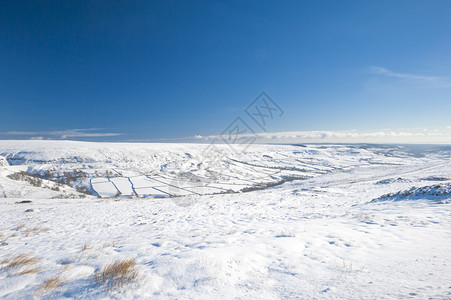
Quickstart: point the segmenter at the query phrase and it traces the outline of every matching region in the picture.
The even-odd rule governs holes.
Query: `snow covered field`
[[[413,298],[451,299],[451,148],[359,145],[252,145],[243,153],[235,153],[226,144],[207,149],[207,145],[187,144],[119,144],[45,141],[0,141],[0,156],[6,157],[7,165],[0,157],[0,297],[5,299],[68,298],[237,299],[310,299],[374,299]],[[119,287],[112,287],[113,278],[101,283],[95,277],[111,262],[129,259],[134,260],[136,274]]]

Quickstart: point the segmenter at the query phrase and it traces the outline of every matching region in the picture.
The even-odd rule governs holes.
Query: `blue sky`
[[[243,110],[264,90],[283,110],[283,115],[270,121],[265,133],[271,141],[328,142],[451,142],[451,1],[113,1],[6,1],[0,1],[0,139],[50,138],[95,141],[189,141],[190,137],[203,136],[195,140],[205,140],[220,134],[239,116],[255,131],[260,131]]]

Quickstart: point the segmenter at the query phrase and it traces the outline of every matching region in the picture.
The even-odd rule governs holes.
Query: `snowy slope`
[[[0,199],[0,297],[6,299],[60,298],[145,299],[245,299],[387,299],[420,298],[451,299],[449,276],[451,272],[451,208],[450,203],[451,163],[448,151],[417,151],[397,146],[345,145],[309,145],[305,146],[254,145],[244,153],[236,154],[225,145],[216,146],[221,160],[202,156],[204,145],[146,144],[113,144],[66,142],[0,142],[0,155],[7,157],[11,166],[0,169],[0,187],[7,197]],[[42,171],[68,172],[81,169],[88,176],[70,177],[72,186],[61,184],[66,194],[78,193],[73,187],[91,181],[98,194],[107,198],[88,196],[84,199],[49,199],[62,193],[7,177],[22,170],[34,173]],[[93,275],[113,260],[135,258],[139,275],[136,280],[118,289],[111,289],[93,279]],[[36,257],[35,271],[20,275],[9,261],[21,253]],[[230,192],[269,183],[278,183],[282,177],[304,175],[302,180],[289,181],[273,187],[240,193]],[[44,292],[41,284],[56,276],[62,285]],[[225,188],[225,194],[204,191],[215,188]],[[25,190],[14,197],[13,189]],[[43,179],[49,187],[55,181]]]

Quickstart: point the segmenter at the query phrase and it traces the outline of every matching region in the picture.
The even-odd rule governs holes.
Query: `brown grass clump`
[[[38,258],[30,254],[21,254],[15,257],[2,260],[0,264],[5,268],[9,270],[14,276],[39,273],[40,269],[36,265],[38,261]]]
[[[21,230],[21,229],[25,228],[25,224],[21,223],[22,224],[18,224],[16,227],[17,230]]]
[[[133,282],[137,280],[138,274],[136,267],[136,263],[134,259],[126,259],[124,260],[118,260],[105,266],[102,270],[97,271],[94,275],[94,281],[98,284],[104,284],[108,285],[109,291],[117,288],[121,288],[125,285]]]
[[[82,252],[86,251],[90,248],[92,247],[87,243],[86,243],[82,245]]]
[[[35,226],[37,227],[27,228],[24,233],[25,237],[29,237],[31,234],[35,234],[35,235],[40,233],[42,232],[46,232],[50,229],[39,226]]]
[[[43,293],[41,294],[47,293],[58,288],[64,284],[64,283],[60,277],[58,276],[56,276],[47,280],[36,289],[37,293]]]

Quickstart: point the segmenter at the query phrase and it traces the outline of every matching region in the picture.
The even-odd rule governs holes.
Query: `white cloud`
[[[436,76],[418,75],[420,74],[403,73],[395,72],[382,67],[376,66],[369,67],[369,72],[373,74],[383,75],[383,76],[401,79],[418,82],[427,83],[431,83],[442,86],[447,87],[451,86],[451,79],[443,77]]]
[[[16,135],[17,136],[32,136],[31,139],[42,139],[45,137],[57,138],[64,139],[78,137],[84,138],[85,137],[109,137],[118,136],[122,133],[114,133],[94,132],[102,129],[95,128],[90,128],[88,129],[71,129],[55,131],[12,131],[4,132],[3,134],[12,136]]]
[[[286,132],[258,133],[257,142],[264,143],[438,143],[447,144],[451,143],[451,133],[444,131],[425,129],[413,129],[409,130],[390,130],[370,131],[366,132],[354,130],[346,131],[292,131]],[[214,135],[202,137],[205,139],[221,141],[221,136]],[[253,135],[243,134],[239,136],[244,139]]]

